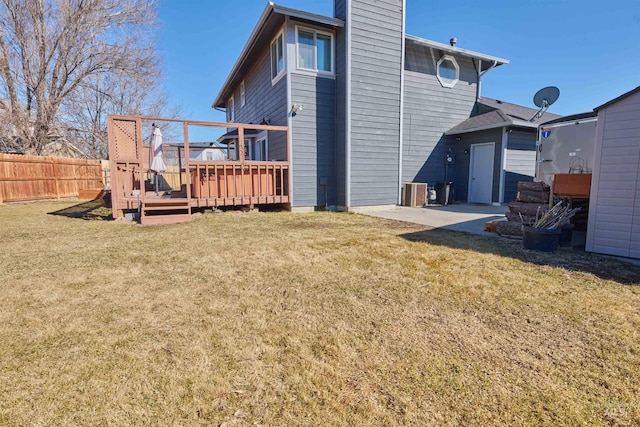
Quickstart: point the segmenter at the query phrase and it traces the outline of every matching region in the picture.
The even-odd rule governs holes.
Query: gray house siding
[[[245,86],[246,104],[242,108],[240,97],[240,87],[234,87],[235,121],[239,123],[249,123],[260,124],[265,118],[269,118],[272,125],[287,126],[287,87],[286,75],[274,85],[272,85],[270,66],[270,52],[267,50],[255,60],[255,64],[245,78]],[[269,148],[269,160],[287,160],[287,142],[284,132],[269,132],[268,138]],[[229,119],[229,111],[227,107],[227,119]]]
[[[460,79],[454,88],[446,88],[441,85],[436,76],[436,66],[441,54],[436,50],[407,42],[405,62],[403,167],[403,181],[426,182],[431,186],[438,182],[452,180],[453,169],[460,169],[460,164],[450,166],[446,177],[444,159],[448,149],[444,133],[469,117],[474,106],[476,93],[477,77],[473,63],[469,58],[455,57],[460,69]],[[461,200],[466,200],[466,183],[456,193],[465,195]],[[467,166],[465,173],[469,174]]]
[[[636,92],[598,111],[598,118],[596,144],[587,235],[586,250],[601,253],[636,258],[640,258],[640,92]]]
[[[454,200],[465,202],[468,201],[470,162],[471,152],[471,145],[491,142],[495,143],[493,180],[492,195],[492,201],[497,202],[499,199],[501,172],[500,163],[502,147],[502,128],[475,132],[458,136],[460,141],[455,140],[458,137],[450,136],[446,138],[451,142],[449,146],[455,156],[455,164],[450,166],[449,165],[448,180],[454,182]]]
[[[536,162],[536,135],[535,131],[527,132],[511,130],[508,137],[505,166],[505,175],[504,202],[508,202],[515,201],[517,197],[517,183],[520,181],[533,181],[535,176]]]
[[[398,203],[399,181],[427,182],[432,186],[441,181],[456,181],[458,200],[467,200],[469,161],[463,168],[458,164],[445,167],[444,154],[457,151],[459,144],[448,144],[444,133],[469,117],[474,107],[477,83],[477,75],[472,59],[453,53],[460,69],[459,82],[452,88],[444,88],[436,77],[436,65],[444,52],[409,39],[404,51],[404,0],[334,0],[334,16],[346,20],[344,29],[340,22],[283,12],[264,16],[269,26],[261,27],[260,42],[243,61],[242,70],[253,62],[245,76],[246,106],[241,105],[239,84],[234,88],[235,122],[262,123],[267,117],[272,125],[291,125],[292,205],[296,207],[332,205],[349,207]],[[334,33],[334,77],[317,76],[307,70],[297,70],[296,25]],[[286,74],[275,85],[271,82],[269,39],[283,22],[285,27]],[[287,155],[287,142],[284,134],[269,134],[269,160],[285,160]],[[495,142],[496,166],[501,164],[501,137],[492,137],[481,142]],[[499,200],[501,170],[497,166],[492,199]],[[303,104],[305,109],[294,116],[290,115],[291,104]],[[517,174],[522,166],[514,154],[512,167]],[[399,176],[401,156],[403,174]]]
[[[334,3],[334,16],[337,18],[342,19],[346,19],[346,4],[347,0],[335,0]]]
[[[400,92],[403,31],[403,0],[379,0],[375,2],[359,0],[350,0],[352,21],[346,24],[351,32],[352,53],[351,58],[351,173],[350,206],[393,204],[397,203],[399,185],[398,176],[400,121]],[[341,16],[341,10],[336,15]]]
[[[332,78],[317,77],[291,73],[291,93],[292,103],[304,105],[304,110],[292,118],[292,132],[294,143],[292,147],[293,175],[295,194],[293,206],[323,206],[336,204],[335,130],[336,84]]]

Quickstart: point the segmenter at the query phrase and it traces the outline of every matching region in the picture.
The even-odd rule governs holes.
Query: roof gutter
[[[440,50],[455,55],[465,56],[470,58],[486,60],[490,62],[495,61],[497,66],[505,64],[509,64],[509,60],[460,48],[426,39],[410,35],[405,35],[406,39],[420,45]]]
[[[513,120],[504,120],[506,121],[466,129],[449,131],[445,132],[444,135],[448,136],[459,135],[474,132],[499,128],[506,127],[515,127],[531,129],[538,129],[536,125],[532,126],[532,124],[528,122]]]
[[[333,18],[290,8],[273,4],[274,3],[270,2],[272,4],[274,12],[278,14],[285,15],[291,18],[295,18],[303,20],[311,21],[317,24],[327,25],[334,27],[344,27],[344,22],[337,18]]]
[[[443,134],[448,136],[457,135],[491,129],[506,127],[513,125],[513,122],[509,121],[504,122],[481,126],[474,128],[465,129],[457,131],[448,131]]]
[[[245,60],[251,47],[254,43],[267,20],[269,16],[273,11],[275,6],[273,2],[269,1],[258,22],[250,36],[232,70],[232,71],[227,78],[215,100],[212,105],[212,108],[217,109],[219,108],[215,107],[224,101],[224,93],[227,87],[237,74],[240,68],[240,66]]]

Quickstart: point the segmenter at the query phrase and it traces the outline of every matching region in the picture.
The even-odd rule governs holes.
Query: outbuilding
[[[586,251],[640,259],[640,86],[603,105],[594,109],[598,113],[597,132],[586,245]]]

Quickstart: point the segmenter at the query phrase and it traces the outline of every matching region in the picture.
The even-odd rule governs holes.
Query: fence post
[[[59,186],[58,181],[58,177],[56,163],[56,159],[54,158],[52,158],[52,163],[54,179],[55,187],[56,198],[59,199],[60,197]]]
[[[0,204],[4,203],[3,202],[3,194],[4,180],[1,178],[3,178],[5,173],[3,172],[0,177]],[[4,163],[5,159],[4,156],[1,160],[0,158],[0,164],[1,170],[6,170],[1,163]]]

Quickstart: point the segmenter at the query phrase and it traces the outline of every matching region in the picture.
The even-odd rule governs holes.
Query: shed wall
[[[640,91],[602,109],[598,113],[596,148],[592,183],[586,247],[586,251],[636,258],[640,258]]]

